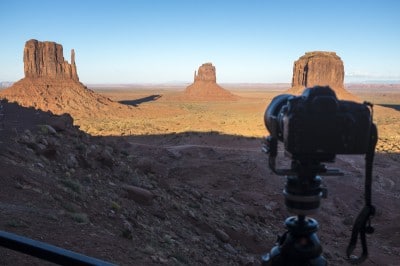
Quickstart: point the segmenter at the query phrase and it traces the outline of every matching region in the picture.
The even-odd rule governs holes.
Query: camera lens
[[[282,130],[280,126],[281,123],[279,115],[281,112],[283,106],[286,105],[288,99],[294,95],[286,94],[275,96],[267,108],[264,114],[264,123],[269,132],[271,136],[275,137],[282,141]]]

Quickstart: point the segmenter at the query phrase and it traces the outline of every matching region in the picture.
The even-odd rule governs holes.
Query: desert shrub
[[[87,214],[85,213],[69,213],[69,215],[72,219],[73,220],[78,223],[85,224],[89,223],[89,218]]]
[[[79,194],[81,194],[82,190],[82,186],[81,185],[78,181],[67,178],[68,179],[62,179],[61,182],[64,186]]]

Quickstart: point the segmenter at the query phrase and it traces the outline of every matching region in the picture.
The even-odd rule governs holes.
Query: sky
[[[344,62],[346,82],[390,80],[400,82],[400,1],[396,0],[208,0],[94,0],[39,0],[0,0],[0,81],[16,81],[23,78],[23,49],[26,41],[33,39],[41,41],[53,41],[64,46],[64,58],[70,62],[70,49],[75,50],[78,73],[81,82],[89,84],[98,83],[151,83],[192,82],[194,72],[202,63],[211,62],[216,67],[218,83],[291,83],[293,63],[306,52],[318,50],[335,52]]]

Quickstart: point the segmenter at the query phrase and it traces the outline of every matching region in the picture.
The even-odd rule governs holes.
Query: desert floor
[[[115,101],[136,107],[134,112],[123,115],[114,116],[109,119],[102,117],[97,118],[92,117],[82,120],[75,118],[76,124],[81,125],[82,130],[95,135],[151,135],[179,133],[192,131],[197,132],[217,132],[224,134],[258,138],[269,134],[265,128],[263,117],[266,108],[274,96],[285,93],[286,87],[277,85],[229,85],[225,87],[239,97],[237,101],[196,101],[182,98],[183,86],[168,86],[159,88],[148,85],[144,87],[110,88],[92,88],[97,92]],[[374,121],[379,128],[379,137],[378,150],[390,152],[400,152],[400,127],[398,126],[400,106],[400,88],[384,87],[377,92],[377,88],[371,88],[353,85],[349,90],[357,96],[362,101],[367,101],[374,104]]]
[[[122,265],[260,265],[260,254],[270,251],[278,234],[284,233],[283,220],[292,214],[287,211],[282,193],[286,178],[272,173],[267,164],[267,156],[261,152],[261,140],[267,133],[263,120],[264,111],[272,97],[284,92],[285,88],[264,87],[260,85],[255,87],[241,86],[223,86],[240,97],[235,101],[190,101],[182,97],[183,87],[149,86],[116,88],[98,87],[91,89],[113,100],[133,106],[125,114],[119,111],[100,117],[95,114],[84,114],[74,117],[74,124],[82,129],[66,128],[52,132],[45,126],[52,118],[49,113],[7,104],[2,105],[3,118],[0,133],[0,182],[0,212],[4,213],[0,225],[3,230],[9,231]],[[363,265],[397,265],[400,260],[400,229],[399,225],[400,171],[400,94],[398,88],[384,88],[377,92],[376,88],[352,87],[351,91],[360,98],[374,103],[374,121],[378,126],[379,138],[373,173],[373,204],[378,208],[372,222],[376,232],[367,236],[369,257]],[[335,163],[327,166],[339,168],[344,176],[323,177],[323,186],[328,189],[328,199],[322,199],[320,211],[314,215],[320,225],[318,234],[329,265],[347,265],[345,250],[350,238],[352,225],[363,205],[364,175],[364,157],[360,155],[338,155]],[[0,248],[0,263],[4,265],[43,265],[43,262]],[[278,165],[287,166],[290,161],[284,157],[280,146]]]

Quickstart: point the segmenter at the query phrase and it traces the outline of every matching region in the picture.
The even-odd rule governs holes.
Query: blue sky
[[[23,48],[26,40],[54,41],[63,45],[65,58],[70,62],[70,49],[75,49],[78,72],[82,83],[139,83],[192,82],[193,73],[202,63],[211,62],[216,66],[218,83],[229,82],[291,82],[293,62],[309,50],[335,51],[344,61],[346,81],[371,80],[400,80],[400,0],[330,0],[279,0],[213,0],[150,0],[132,1],[113,0],[107,1],[95,0],[41,1],[0,0],[0,81],[15,81],[23,77]]]

